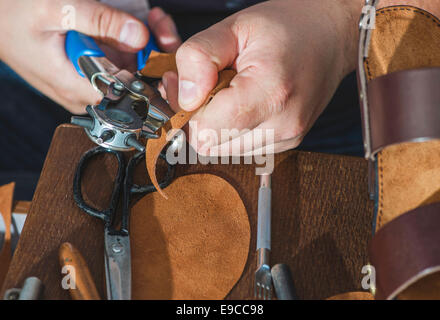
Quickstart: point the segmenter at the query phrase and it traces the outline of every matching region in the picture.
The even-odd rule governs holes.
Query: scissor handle
[[[125,170],[125,160],[122,153],[109,149],[104,148],[99,146],[88,151],[83,155],[79,162],[74,176],[73,191],[74,200],[79,208],[81,209],[91,216],[103,220],[107,227],[112,225],[115,212],[118,204],[120,192],[124,178]],[[84,199],[82,193],[81,180],[82,182],[82,175],[88,161],[95,156],[104,153],[109,153],[115,156],[118,162],[118,168],[111,197],[110,204],[107,209],[101,211],[89,205]]]
[[[79,65],[78,60],[81,56],[100,57],[105,57],[105,53],[100,49],[95,40],[91,37],[77,31],[71,30],[66,33],[65,50],[67,55],[69,59],[72,63],[79,74],[84,77],[84,75]],[[159,51],[154,37],[150,32],[150,38],[148,43],[146,47],[137,53],[137,64],[138,70],[143,68],[150,55],[152,50]]]

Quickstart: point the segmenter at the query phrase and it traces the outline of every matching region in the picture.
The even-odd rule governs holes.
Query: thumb
[[[197,34],[184,43],[177,51],[176,59],[179,77],[179,103],[182,108],[188,111],[198,108],[205,100],[210,92],[216,85],[218,78],[218,72],[233,64],[237,54],[236,36],[231,29],[230,23],[225,20]]]
[[[139,20],[129,14],[98,2],[93,0],[77,0],[74,4],[76,11],[76,23],[75,30],[93,37],[111,46],[127,52],[135,52],[146,46],[149,38],[149,32],[145,25]]]

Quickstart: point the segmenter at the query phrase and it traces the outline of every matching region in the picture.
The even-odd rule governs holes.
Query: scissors
[[[155,187],[151,184],[140,186],[133,183],[133,175],[135,167],[144,159],[146,153],[138,152],[131,158],[126,167],[124,153],[99,146],[85,152],[78,164],[74,177],[73,191],[74,199],[78,207],[91,216],[100,219],[104,222],[104,236],[105,250],[104,252],[107,295],[108,300],[131,300],[131,263],[129,229],[130,203],[133,195],[144,195],[156,191]],[[112,154],[117,160],[118,166],[110,202],[108,207],[101,211],[93,207],[86,202],[83,197],[81,185],[82,177],[84,170],[91,159],[102,154]],[[160,183],[161,188],[165,188],[172,182],[175,171],[175,166],[167,163],[167,171],[165,177]],[[116,218],[117,210],[121,192],[122,194],[122,211],[119,228],[115,227],[119,224]],[[163,152],[160,157],[166,161],[166,156]]]
[[[75,31],[67,31],[65,44],[66,54],[79,74],[87,78],[95,89],[102,94],[103,98],[99,104],[87,106],[86,110],[90,117],[72,117],[72,123],[82,126],[90,139],[99,146],[86,152],[82,157],[75,172],[73,188],[74,199],[79,208],[91,216],[103,220],[105,232],[105,269],[108,300],[131,300],[131,264],[129,230],[130,203],[133,195],[145,195],[156,190],[152,184],[141,186],[133,184],[133,173],[136,166],[145,156],[145,143],[140,143],[139,138],[157,139],[156,131],[167,122],[173,113],[156,88],[138,73],[133,74],[126,70],[121,70],[105,57],[104,53],[92,38]],[[104,153],[112,154],[117,160],[118,166],[109,207],[100,211],[85,202],[81,188],[81,178],[87,163],[94,157]],[[158,50],[152,36],[147,47],[139,52],[137,57],[138,69],[142,69],[152,50]],[[167,172],[160,186],[164,188],[170,184],[174,175],[174,167],[167,162]],[[117,228],[116,213],[122,192],[122,211],[119,229]],[[130,160],[126,167],[123,152],[135,150],[139,151]],[[165,152],[160,156],[166,161]],[[175,149],[177,141],[171,143]],[[158,79],[148,79],[152,82]]]

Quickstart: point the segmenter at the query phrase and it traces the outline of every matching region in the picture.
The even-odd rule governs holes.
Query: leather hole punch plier
[[[135,149],[144,153],[145,147],[138,141],[142,136],[148,138],[155,138],[154,133],[167,122],[173,113],[168,104],[161,96],[156,88],[142,80],[140,73],[133,74],[126,70],[121,70],[105,57],[104,53],[92,38],[75,31],[69,31],[66,35],[66,43],[65,47],[67,55],[80,75],[88,78],[94,88],[102,94],[103,98],[100,104],[87,106],[86,110],[91,118],[81,117],[72,117],[72,123],[82,126],[91,140],[100,146],[118,151],[130,151]],[[138,53],[138,69],[142,69],[152,50],[158,50],[152,37],[146,48]]]
[[[66,36],[66,53],[80,75],[87,77],[95,89],[103,95],[102,101],[97,105],[87,106],[86,110],[91,117],[72,117],[72,123],[82,126],[90,139],[99,146],[88,151],[83,155],[76,170],[73,187],[74,199],[78,207],[90,215],[104,221],[105,231],[105,268],[107,291],[107,297],[111,300],[126,300],[131,299],[131,265],[129,232],[128,228],[129,224],[130,204],[132,195],[144,195],[156,190],[153,185],[139,186],[133,184],[134,167],[145,157],[145,146],[139,142],[140,138],[157,138],[155,132],[166,123],[173,114],[168,104],[161,96],[157,89],[143,80],[140,74],[133,74],[126,70],[121,70],[108,60],[92,38],[75,31],[69,31]],[[110,203],[107,209],[100,211],[86,203],[82,195],[81,186],[82,175],[85,167],[91,158],[104,153],[109,153],[115,156],[118,162],[118,169],[115,179]],[[151,51],[157,50],[152,37],[145,49],[138,53],[138,69],[142,69]],[[164,188],[170,184],[174,176],[174,167],[168,163],[167,172],[160,186]],[[115,218],[121,192],[123,196],[121,221],[119,229],[115,228],[116,223]],[[120,151],[137,151],[126,167],[124,155]],[[160,156],[166,161],[165,153]],[[174,141],[171,147],[176,148]]]

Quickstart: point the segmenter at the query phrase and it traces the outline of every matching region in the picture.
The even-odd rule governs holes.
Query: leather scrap
[[[357,291],[359,292],[350,292],[339,294],[328,298],[325,300],[374,300],[374,296],[369,292]]]
[[[376,228],[377,236],[384,227],[391,230],[396,226],[397,219],[410,211],[423,205],[440,202],[440,140],[435,140],[421,142],[408,142],[386,146],[377,154],[378,201]],[[369,55],[364,64],[369,83],[379,77],[393,73],[408,70],[440,67],[440,20],[426,11],[410,6],[395,6],[378,10],[376,17],[376,27],[373,31],[369,51]],[[411,271],[406,264],[399,264],[399,268],[395,268],[396,272],[386,272],[382,274],[381,268],[377,268],[377,298],[389,298],[382,288],[391,287],[383,283],[381,279],[388,281],[398,279],[400,283],[394,282],[392,287],[400,289],[392,294],[399,299],[440,299],[440,271],[424,277],[415,278],[409,275]],[[386,259],[394,254],[407,255],[402,247],[409,235],[400,233],[395,235],[397,238],[392,248],[383,243],[375,243],[375,252],[369,253],[384,261],[371,261],[378,265],[388,265]],[[406,126],[399,126],[398,122],[401,117],[397,114],[390,118],[388,126],[395,126],[394,131],[399,130],[406,131]],[[410,94],[413,87],[423,85],[419,82],[415,82],[407,89]],[[425,254],[426,247],[420,247],[417,254]],[[401,96],[394,96],[395,102],[400,103]],[[412,105],[417,109],[420,103]],[[422,128],[426,123],[418,123]],[[391,95],[393,89],[387,88]],[[381,252],[376,251],[379,247]]]
[[[132,295],[134,299],[223,299],[241,277],[248,257],[250,242],[250,228],[249,219],[243,202],[235,188],[222,178],[211,174],[194,174],[177,178],[166,190],[170,197],[167,202],[156,192],[147,195],[134,205],[131,211],[130,228],[132,263]]]
[[[163,53],[155,51],[152,51],[147,61],[146,62],[145,66],[141,71],[142,75],[152,78],[161,78],[165,72],[172,71],[177,72],[176,57],[174,53]]]
[[[3,245],[0,252],[0,287],[1,287],[7,273],[11,260],[12,256],[11,243],[11,229],[12,211],[13,199],[15,183],[13,182],[6,185],[0,186],[0,213],[5,225],[5,234],[4,238]]]
[[[156,173],[156,168],[157,160],[162,150],[167,144],[189,120],[196,111],[188,112],[184,111],[180,111],[171,118],[160,130],[158,139],[148,139],[146,147],[146,165],[148,173],[153,184],[161,195],[165,198],[168,199],[166,195],[160,187],[157,180]],[[148,60],[145,67],[141,72],[144,76],[157,78],[161,78],[164,73],[168,71],[177,71],[175,59],[175,54],[158,53],[153,51]],[[228,69],[219,72],[218,81],[216,86],[210,93],[203,106],[209,103],[213,96],[221,90],[228,87],[231,81],[236,74],[235,70]]]

